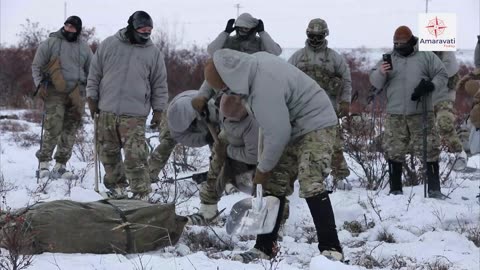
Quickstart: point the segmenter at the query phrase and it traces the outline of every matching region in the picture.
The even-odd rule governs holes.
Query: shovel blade
[[[280,204],[280,200],[278,198],[271,196],[263,197],[263,205],[261,209],[255,209],[253,206],[253,202],[254,198],[247,198],[238,202],[233,206],[229,216],[227,219],[226,230],[228,234],[245,235],[254,235],[271,233],[275,225],[278,214]]]

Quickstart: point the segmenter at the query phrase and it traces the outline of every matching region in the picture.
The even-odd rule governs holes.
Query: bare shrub
[[[317,233],[315,227],[312,226],[306,223],[306,221],[302,221],[300,224],[296,224],[296,227],[300,229],[299,233],[294,234],[294,240],[297,242],[301,242],[306,241],[304,242],[311,244],[319,241],[318,240]]]
[[[173,180],[162,180],[157,182],[155,190],[151,200],[152,203],[175,203],[177,206],[189,200],[199,192],[198,186],[194,183],[189,181],[185,181],[172,179]]]
[[[380,244],[376,246],[369,250],[368,251],[367,247],[363,247],[361,251],[355,252],[352,254],[352,258],[353,264],[364,267],[368,269],[378,268],[382,268],[386,267],[386,261],[383,259],[377,258],[373,255],[373,251],[377,248],[383,244],[381,242]]]
[[[93,163],[94,157],[94,151],[93,147],[95,147],[93,141],[88,135],[86,131],[82,128],[79,128],[77,132],[76,137],[75,144],[72,151],[74,156],[79,160],[88,164]]]
[[[2,226],[1,230],[0,241],[1,246],[5,248],[9,252],[0,254],[0,269],[5,270],[19,270],[26,269],[33,264],[32,246],[33,242],[33,233],[31,232],[29,223],[21,216],[17,216],[7,213],[3,218],[1,226]]]
[[[394,234],[389,233],[386,229],[382,229],[377,236],[377,241],[378,241],[389,243],[396,243],[396,241],[393,235]]]
[[[355,220],[351,221],[345,221],[343,225],[343,228],[349,232],[354,236],[358,236],[361,233],[367,230],[366,229],[360,222],[359,222]]]
[[[19,123],[16,121],[6,120],[8,121],[1,121],[0,124],[0,131],[3,132],[24,132],[28,130],[29,129],[28,125]]]
[[[428,270],[447,270],[452,269],[453,265],[453,263],[449,261],[446,257],[442,256],[436,256],[435,260],[431,261],[433,262],[428,262],[423,265],[421,269]]]
[[[480,247],[480,224],[476,223],[475,224],[471,224],[464,220],[460,220],[457,216],[457,223],[454,230],[461,234],[465,235],[466,236],[468,240],[472,241],[475,245],[475,246]]]
[[[361,169],[362,170],[351,170],[359,177],[361,185],[370,190],[376,190],[382,187],[388,171],[388,166],[381,148],[381,138],[378,138],[381,133],[382,125],[382,119],[374,116],[372,117],[365,115],[359,115],[348,118],[342,125],[344,129],[345,152],[352,158]]]
[[[29,132],[31,133],[14,133],[11,138],[11,140],[15,142],[16,144],[22,148],[28,148],[39,144],[40,140],[40,136],[37,134],[33,133]]]
[[[209,228],[203,228],[199,231],[186,228],[182,236],[184,244],[188,246],[192,252],[205,251],[208,255],[213,253],[222,252],[226,250],[233,250],[235,246],[232,236],[226,239],[222,239],[212,232],[207,229]]]
[[[26,121],[34,123],[41,123],[42,119],[43,112],[40,110],[30,110],[24,113],[23,113],[21,118]]]
[[[267,270],[274,270],[279,269],[279,266],[282,261],[283,261],[284,257],[283,255],[285,255],[280,251],[281,247],[278,244],[273,247],[273,254],[277,254],[274,256],[269,260],[261,260],[261,264],[264,269]]]

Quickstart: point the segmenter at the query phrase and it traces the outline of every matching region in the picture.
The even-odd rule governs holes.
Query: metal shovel
[[[267,234],[272,232],[274,228],[278,214],[280,204],[280,200],[276,197],[270,196],[263,197],[263,189],[261,184],[257,184],[256,189],[256,197],[244,199],[234,204],[226,223],[226,230],[228,234],[247,235]],[[263,135],[260,128],[259,133],[258,161],[259,160],[262,152]]]

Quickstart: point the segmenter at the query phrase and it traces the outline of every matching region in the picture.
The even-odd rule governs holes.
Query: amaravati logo
[[[435,17],[434,19],[430,20],[429,21],[426,27],[429,33],[437,38],[440,35],[442,35],[447,27],[444,22],[444,21]]]

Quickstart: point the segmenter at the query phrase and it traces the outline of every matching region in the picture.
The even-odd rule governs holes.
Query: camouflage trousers
[[[396,115],[388,114],[385,121],[384,147],[387,158],[396,162],[403,162],[407,153],[413,152],[412,154],[417,157],[422,158],[423,154],[423,115]],[[434,162],[438,161],[440,152],[440,144],[435,124],[434,114],[429,112],[427,123],[427,162]]]
[[[200,191],[200,195],[201,203],[206,204],[216,204],[220,199],[222,193],[225,186],[222,184],[218,184],[216,180],[226,183],[222,178],[226,175],[219,175],[225,173],[225,170],[222,171],[222,167],[223,167],[227,158],[227,142],[219,136],[219,141],[214,142],[213,146],[211,146],[211,153],[208,173],[206,182],[202,184]]]
[[[349,176],[350,174],[347,163],[344,156],[344,152],[343,145],[344,145],[343,130],[342,126],[339,124],[337,129],[337,133],[333,147],[333,151],[331,168],[332,170],[331,174],[335,180],[340,180],[345,178]]]
[[[132,193],[143,194],[151,192],[149,175],[147,170],[148,166],[147,162],[148,152],[148,148],[145,142],[145,125],[146,117],[123,116],[118,116],[112,113],[105,112],[101,112],[98,119],[98,128],[97,132],[98,142],[99,156],[105,170],[104,184],[108,188],[113,188],[117,186],[127,186],[126,180],[128,178]],[[121,150],[123,147],[125,159],[123,162]]]
[[[454,153],[462,152],[463,148],[462,143],[456,131],[454,122],[455,120],[455,115],[452,102],[441,102],[435,106],[436,116],[437,125],[439,134],[444,141],[447,147],[449,152]]]
[[[82,123],[82,118],[84,110],[85,102],[78,87],[70,94],[56,92],[58,91],[51,87],[47,89],[48,95],[44,102],[45,110],[43,141],[40,150],[36,151],[36,156],[40,162],[48,161],[52,160],[52,155],[56,146],[56,150],[54,158],[57,163],[66,164],[71,157],[72,151],[76,138],[76,134]]]
[[[153,151],[150,155],[148,165],[149,174],[151,179],[157,178],[161,170],[163,169],[167,162],[177,143],[171,136],[168,126],[167,118],[166,113],[163,113],[161,121],[159,127],[159,139],[160,143]]]
[[[301,198],[307,198],[315,196],[325,191],[325,185],[324,181],[331,171],[331,160],[333,153],[333,146],[336,136],[337,126],[322,129],[310,132],[288,145],[284,151],[279,161],[273,171],[271,179],[264,186],[265,195],[284,196],[292,195],[293,189],[293,185],[296,179],[299,179],[300,189],[299,194]]]

